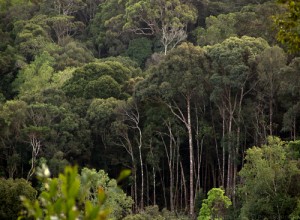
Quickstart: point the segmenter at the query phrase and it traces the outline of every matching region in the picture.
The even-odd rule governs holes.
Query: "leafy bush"
[[[34,217],[34,219],[64,219],[71,220],[76,219],[91,220],[95,219],[99,220],[108,218],[111,219],[120,219],[130,213],[131,207],[133,202],[131,198],[127,196],[117,185],[116,180],[110,179],[106,173],[102,170],[98,172],[93,169],[84,168],[79,176],[77,167],[66,166],[63,174],[59,174],[59,178],[49,178],[50,173],[48,169],[44,164],[37,173],[37,175],[42,181],[44,190],[37,199],[33,202],[27,198],[22,197],[24,205],[27,209],[20,218],[25,217]]]
[[[1,178],[0,181],[0,219],[17,219],[18,213],[21,211],[22,207],[22,203],[20,199],[20,195],[26,196],[28,199],[28,201],[34,200],[36,196],[36,191],[31,185],[31,184],[24,179],[5,179]]]
[[[156,205],[152,206],[149,206],[144,209],[146,210],[144,210],[139,213],[131,215],[126,216],[124,219],[125,220],[176,220],[186,220],[190,219],[188,216],[180,215],[177,214],[169,211],[166,209],[161,210],[163,211],[159,211],[159,207]]]
[[[225,215],[226,211],[232,203],[228,197],[224,195],[224,190],[219,188],[212,188],[208,193],[208,198],[203,200],[202,207],[200,210],[200,214],[199,215],[198,220],[212,220],[210,219],[218,220],[222,220]]]

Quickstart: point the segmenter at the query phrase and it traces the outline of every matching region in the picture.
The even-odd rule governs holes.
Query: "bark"
[[[186,128],[188,133],[189,145],[189,176],[190,174],[189,181],[189,188],[190,186],[189,193],[189,214],[190,216],[194,216],[194,188],[194,165],[193,144],[192,127],[191,120],[191,94],[187,94],[185,97],[186,103],[187,117],[185,117],[182,111],[174,101],[174,106],[167,104],[172,113],[181,121],[182,121]]]
[[[183,168],[182,163],[180,160],[181,175],[182,179],[182,184],[184,195],[184,207],[187,207],[188,201],[188,196],[186,184],[186,181]]]
[[[27,181],[29,181],[30,177],[34,174],[36,163],[37,157],[39,153],[41,145],[40,140],[39,141],[35,134],[31,134],[30,137],[30,144],[32,148],[31,166],[31,167],[27,175]]]
[[[190,207],[189,212],[190,216],[194,216],[194,186],[193,182],[194,178],[194,163],[193,146],[191,120],[191,112],[190,99],[188,99],[187,102],[187,106],[188,120],[187,124],[189,143],[189,151],[190,169]]]

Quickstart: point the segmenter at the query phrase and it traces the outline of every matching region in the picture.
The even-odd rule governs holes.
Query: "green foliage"
[[[148,39],[144,37],[140,38],[137,38],[129,42],[128,48],[125,54],[135,61],[141,66],[143,67],[145,64],[146,59],[149,58],[152,53],[152,42]]]
[[[283,6],[287,9],[285,13],[277,15],[274,17],[275,25],[276,23],[278,29],[278,33],[277,38],[281,43],[286,44],[290,52],[298,52],[300,49],[300,3],[299,1],[289,0],[278,0],[278,3],[283,4]]]
[[[35,94],[40,92],[48,86],[49,86],[50,80],[54,71],[52,67],[53,59],[46,51],[39,56],[36,57],[34,61],[19,72],[17,77],[14,83],[16,91],[18,91],[21,98],[23,96]]]
[[[48,18],[49,25],[52,29],[55,34],[55,36],[54,40],[56,41],[58,45],[62,46],[66,44],[66,43],[69,39],[74,33],[81,32],[84,27],[84,25],[82,22],[74,20],[74,16],[62,15],[59,15]]]
[[[35,198],[37,193],[35,189],[31,186],[31,184],[24,179],[6,179],[0,178],[0,218],[3,219],[17,219],[18,215],[22,209],[22,203],[20,199],[20,196],[26,196],[28,199],[28,201],[33,201]]]
[[[268,1],[262,4],[252,5],[248,5],[242,8],[241,12],[236,12],[236,22],[235,27],[237,35],[241,37],[245,35],[258,38],[261,37],[267,41],[271,45],[276,44],[276,32],[274,29],[274,23],[272,19],[272,15],[274,15],[274,11],[279,12],[283,10],[273,1]]]
[[[16,35],[15,42],[18,48],[21,53],[28,61],[32,61],[34,58],[36,56],[43,52],[45,47],[49,44],[51,44],[51,38],[49,32],[50,32],[50,28],[47,23],[47,17],[44,15],[38,15],[29,20],[20,20],[14,23],[14,31]]]
[[[18,169],[17,169],[19,165],[22,158],[20,156],[20,151],[17,150],[17,146],[21,139],[22,130],[26,125],[27,108],[27,104],[23,101],[17,100],[10,100],[1,105],[0,106],[0,141],[1,139],[0,147],[1,151],[0,155],[6,162],[6,170],[10,178],[13,178]]]
[[[124,218],[124,220],[175,220],[173,219],[182,220],[186,220],[191,219],[187,216],[174,213],[173,213],[165,209],[164,209],[161,211],[159,211],[159,207],[156,205],[152,205],[154,206],[148,206],[144,208],[146,209],[140,212],[140,213],[129,215]]]
[[[11,99],[14,95],[12,83],[15,79],[16,76],[19,69],[25,65],[24,58],[17,54],[18,50],[15,48],[9,45],[7,45],[6,49],[2,51],[0,51],[0,90],[6,98]]]
[[[53,56],[55,60],[54,67],[55,70],[63,70],[68,67],[78,67],[93,61],[93,56],[91,52],[81,43],[70,38],[69,39],[65,39],[65,44],[56,48],[50,49],[52,48],[47,48],[47,49],[52,56]]]
[[[107,98],[111,97],[118,98],[120,97],[121,90],[121,87],[111,76],[105,75],[97,79],[98,80],[91,81],[87,84],[84,90],[84,97],[88,99],[95,98]]]
[[[219,44],[212,45],[205,48],[209,57],[212,59],[212,70],[213,74],[210,78],[210,81],[213,86],[213,90],[210,95],[211,100],[213,100],[217,105],[224,104],[221,99],[226,96],[225,90],[230,91],[227,95],[237,94],[243,90],[252,77],[254,77],[254,73],[257,63],[256,57],[261,53],[264,49],[269,47],[268,43],[264,40],[260,38],[254,38],[245,36],[241,38],[231,37]],[[230,100],[229,96],[227,100]]]
[[[106,173],[102,170],[96,171],[95,169],[91,169],[83,168],[81,172],[81,182],[82,184],[81,191],[84,191],[85,199],[90,201],[94,204],[97,204],[97,189],[102,189],[105,193],[106,199],[102,205],[103,209],[110,210],[110,214],[107,216],[111,219],[122,219],[131,212],[131,208],[133,204],[133,200],[124,193],[118,186],[116,180],[110,179]]]
[[[292,213],[292,212],[295,207],[296,201],[293,195],[298,192],[291,190],[300,186],[293,180],[299,176],[300,172],[296,161],[288,157],[286,143],[275,137],[268,137],[268,144],[258,147],[253,147],[247,150],[246,162],[240,173],[244,183],[239,187],[241,194],[241,198],[243,201],[241,211],[241,217],[251,218],[252,219],[271,218],[280,218],[283,216],[287,216]]]
[[[200,213],[198,217],[198,220],[223,220],[226,214],[226,210],[232,205],[232,203],[228,197],[224,195],[224,190],[219,188],[212,188],[208,193],[208,198],[203,200],[202,206],[200,210]]]
[[[204,50],[189,43],[183,43],[175,49],[170,52],[159,64],[151,69],[150,70],[152,74],[144,81],[137,85],[137,96],[141,96],[141,98],[145,98],[147,96],[153,98],[157,98],[159,97],[165,100],[170,100],[179,98],[178,101],[184,96],[191,96],[198,95],[202,96],[204,92],[204,87],[206,75],[206,69],[208,66],[208,61],[205,56]]]
[[[90,121],[92,126],[95,130],[95,133],[97,133],[101,130],[107,129],[109,127],[109,123],[112,118],[113,114],[115,113],[115,109],[120,103],[120,101],[114,98],[110,98],[106,99],[94,99],[90,105],[87,111],[87,117],[89,121]]]
[[[127,82],[131,76],[137,73],[137,69],[129,64],[124,65],[116,60],[99,60],[98,62],[90,63],[82,67],[77,69],[74,73],[72,78],[66,82],[63,88],[67,95],[73,97],[98,98],[107,98],[111,97],[120,98],[122,95],[121,86]]]
[[[45,189],[39,196],[38,200],[32,201],[25,197],[22,197],[23,203],[27,210],[23,215],[23,217],[32,217],[35,219],[51,219],[55,218],[60,219],[74,220],[80,218],[86,220],[91,220],[98,219],[96,220],[106,219],[109,212],[102,206],[105,200],[106,195],[104,190],[100,187],[96,185],[94,203],[86,199],[88,186],[85,186],[78,175],[77,168],[66,167],[63,174],[60,174],[58,178],[49,178],[50,173],[47,167],[43,166],[41,170],[37,173],[43,182]]]
[[[149,35],[154,35],[160,39],[160,41],[164,47],[164,53],[173,48],[187,37],[185,29],[189,23],[195,23],[197,16],[197,12],[193,5],[180,0],[164,1],[156,0],[152,1],[142,0],[131,0],[126,3],[126,12],[124,16],[126,20],[126,22],[123,27],[123,30],[127,30],[136,33],[134,34]]]
[[[116,56],[121,54],[125,52],[126,46],[131,38],[129,33],[125,32],[121,33],[123,25],[125,24],[125,20],[122,18],[125,13],[125,5],[127,1],[121,0],[111,0],[109,1],[105,1],[99,5],[99,9],[96,14],[94,19],[90,22],[89,29],[89,34],[91,35],[91,39],[95,48],[98,53],[98,57],[105,55],[105,53],[111,56]]]
[[[232,13],[228,13],[230,14],[222,14],[217,16],[217,17],[213,16],[207,17],[206,20],[206,29],[200,27],[195,30],[196,35],[197,43],[202,46],[205,45],[212,45],[217,43],[221,43],[224,40],[228,38],[236,35],[235,25],[237,21],[236,20],[236,14]]]

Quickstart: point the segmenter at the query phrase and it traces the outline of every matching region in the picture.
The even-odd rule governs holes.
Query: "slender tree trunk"
[[[193,144],[192,128],[191,119],[191,94],[187,94],[185,97],[186,102],[187,118],[184,115],[184,114],[175,102],[175,107],[169,104],[167,104],[167,105],[173,114],[183,122],[188,132],[189,146],[189,181],[189,187],[190,185],[189,194],[189,214],[192,218],[194,215],[194,165]]]
[[[176,145],[176,177],[175,192],[175,199],[174,197],[175,201],[174,204],[177,210],[178,208],[178,202],[179,204],[178,200],[179,192],[178,194],[179,189],[178,188],[180,175],[179,168],[179,142],[180,144],[179,140],[177,140]],[[178,137],[177,139],[179,139]]]
[[[148,166],[147,165],[145,166],[146,172],[146,203],[148,207],[149,205],[150,198],[149,191],[149,177]]]
[[[294,117],[293,120],[293,139],[295,142],[296,138],[296,117]]]
[[[133,172],[134,188],[134,211],[136,212],[138,209],[137,204],[138,206],[137,202],[138,200],[137,189],[137,178],[136,171],[136,167],[137,166],[133,165]]]
[[[217,158],[217,162],[219,174],[218,175],[218,179],[220,179],[220,181],[219,181],[224,188],[224,178],[221,166],[219,154],[218,145],[217,137],[216,133],[215,122],[214,117],[212,111],[212,107],[210,103],[210,112],[211,118],[213,129],[214,139],[216,152]]]
[[[226,110],[222,109],[222,185],[225,189],[225,165],[226,157],[225,150],[226,152],[225,145],[225,111]]]
[[[273,99],[271,96],[269,103],[269,112],[270,110],[269,115],[269,127],[270,127],[269,129],[270,133],[269,133],[272,137],[273,133]]]
[[[191,110],[190,101],[190,97],[188,97],[187,100],[187,110],[188,118],[187,125],[189,141],[189,152],[190,168],[189,173],[190,171],[190,207],[189,212],[190,216],[194,216],[194,182],[193,184],[194,176],[194,167],[193,142],[192,134],[191,115]]]
[[[144,208],[144,177],[143,162],[141,148],[141,144],[139,147],[139,157],[140,161],[141,177],[141,191],[140,206],[141,210],[145,209]]]
[[[180,160],[181,175],[182,177],[182,183],[184,194],[185,207],[187,207],[188,201],[188,196],[186,184],[186,181],[183,168],[182,163]]]
[[[233,151],[232,146],[232,129],[233,117],[233,113],[231,110],[229,113],[228,130],[228,159],[227,176],[227,192],[230,197],[232,196],[232,170],[233,172],[232,167]]]
[[[154,166],[152,167],[153,177],[153,205],[156,205],[156,175]]]
[[[167,207],[167,200],[165,187],[165,183],[163,177],[163,176],[160,171],[159,171],[161,183],[162,185],[163,194],[164,202],[164,207]]]
[[[30,137],[30,143],[32,147],[32,154],[31,163],[31,167],[28,173],[27,177],[27,181],[29,181],[29,180],[34,173],[36,164],[37,157],[39,153],[41,145],[40,141],[38,139],[35,134],[31,134]]]
[[[200,181],[200,171],[201,167],[202,153],[203,147],[204,137],[205,136],[201,137],[201,141],[199,141],[200,135],[199,129],[199,125],[198,112],[196,108],[196,132],[197,140],[196,138],[197,152],[197,167],[195,168],[196,174],[195,194],[194,201],[195,201],[197,195],[201,188]]]
[[[153,162],[152,166],[152,170],[153,182],[153,205],[156,205],[156,177],[155,166]],[[153,158],[154,158],[154,156],[152,148],[152,139],[150,142],[150,152]]]

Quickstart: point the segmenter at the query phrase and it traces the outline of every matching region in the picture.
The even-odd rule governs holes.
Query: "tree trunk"
[[[156,175],[154,167],[152,167],[153,177],[153,205],[156,205]]]
[[[183,168],[182,163],[180,160],[181,175],[182,177],[182,183],[184,194],[185,207],[187,207],[188,201],[188,196],[186,184],[186,181]]]
[[[189,169],[190,177],[190,207],[189,212],[190,216],[194,216],[194,186],[193,182],[194,176],[194,168],[193,147],[192,129],[191,120],[191,110],[190,101],[190,97],[188,97],[187,100],[187,111],[188,117],[187,126],[189,142],[189,157],[190,165]]]
[[[139,128],[138,131],[139,129],[140,141],[138,149],[139,147],[139,157],[140,161],[141,177],[141,191],[140,206],[141,210],[145,209],[144,208],[144,178],[143,163],[142,154],[141,147],[142,149],[141,140],[141,131]]]

